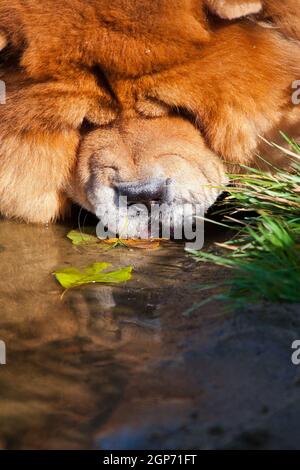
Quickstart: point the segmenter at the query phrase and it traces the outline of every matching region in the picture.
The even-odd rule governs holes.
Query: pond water
[[[196,263],[184,250],[183,244],[167,243],[156,251],[131,250],[120,248],[104,252],[90,248],[76,248],[65,238],[71,226],[65,225],[38,227],[0,220],[0,340],[5,341],[7,350],[7,364],[0,366],[0,449],[113,449],[240,448],[299,448],[300,414],[300,370],[291,363],[291,341],[300,336],[299,308],[285,306],[280,309],[264,306],[253,308],[243,312],[231,312],[217,301],[200,305],[209,294],[200,288],[209,282],[220,283],[226,273],[220,268]],[[62,290],[51,274],[56,269],[69,266],[84,267],[96,261],[109,261],[115,267],[132,265],[134,269],[132,281],[118,286],[93,285],[69,291],[62,297]],[[190,307],[199,304],[189,315]],[[209,234],[207,244],[214,238]]]

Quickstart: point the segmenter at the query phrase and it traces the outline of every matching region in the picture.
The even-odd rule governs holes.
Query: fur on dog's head
[[[70,7],[74,0],[60,2],[62,10],[59,19],[55,9],[54,36],[48,28],[54,2],[31,0],[31,15],[24,14],[21,22],[14,22],[18,32],[28,22],[28,43],[22,61],[14,64],[12,77],[4,72],[7,89],[7,102],[0,120],[0,149],[1,155],[0,178],[0,209],[3,214],[28,221],[41,222],[53,220],[63,214],[68,178],[72,178],[68,192],[72,199],[101,216],[101,211],[107,209],[117,212],[116,196],[124,195],[134,202],[160,201],[175,209],[186,202],[200,205],[205,210],[213,203],[226,179],[221,161],[215,155],[231,163],[255,164],[253,157],[259,149],[258,135],[268,137],[290,113],[295,114],[291,101],[291,85],[299,76],[299,46],[276,33],[249,22],[220,22],[209,32],[201,0],[139,2],[124,0],[77,2],[75,12]],[[4,6],[4,17],[11,7],[26,4],[20,0],[3,0],[0,4],[0,26]],[[185,119],[169,115],[168,110],[184,113],[200,127],[211,150],[207,148],[198,129]],[[85,120],[97,126],[98,130],[83,134],[80,141],[80,127]],[[66,34],[65,25],[69,19],[66,13],[76,16],[76,22],[71,24],[71,36]],[[116,96],[120,108],[110,116],[107,110]],[[94,51],[99,52],[99,76],[91,65],[98,63]],[[167,8],[167,15],[160,17],[162,4]],[[107,4],[97,16],[95,7]],[[186,23],[177,12],[185,12]],[[59,70],[59,76],[53,74],[52,66]],[[123,72],[131,79],[118,78]],[[40,80],[33,78],[35,67]],[[144,49],[150,39],[152,49]],[[207,33],[210,40],[203,46]],[[298,114],[292,118],[299,123]],[[137,115],[127,115],[129,110]],[[163,103],[163,110],[156,108]],[[18,69],[20,77],[14,77]],[[101,23],[106,32],[102,34]]]
[[[65,2],[32,0],[24,3],[19,0],[2,0],[0,7],[0,50],[9,41],[13,47],[22,49],[21,63],[33,78],[47,78],[52,76],[67,77],[72,65],[91,67],[97,64],[106,73],[115,77],[135,77],[159,71],[190,60],[198,54],[199,48],[211,38],[207,10],[222,18],[235,19],[259,12],[262,6],[262,0],[151,0],[90,0],[65,0]],[[2,42],[3,32],[7,35]]]

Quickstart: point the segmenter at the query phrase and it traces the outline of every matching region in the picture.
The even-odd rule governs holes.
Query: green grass
[[[219,244],[210,252],[201,251],[192,253],[197,260],[204,262],[211,262],[231,270],[229,280],[224,282],[224,291],[219,298],[231,301],[237,306],[242,306],[263,301],[279,303],[293,303],[300,302],[300,146],[284,136],[290,147],[290,151],[282,150],[291,163],[291,172],[270,168],[270,173],[245,167],[243,174],[231,175],[232,185],[227,189],[228,195],[223,202],[217,206],[215,213],[222,217],[222,221],[234,231],[234,236],[224,244]]]

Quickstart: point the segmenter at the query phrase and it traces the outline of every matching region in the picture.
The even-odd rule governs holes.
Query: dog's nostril
[[[116,187],[118,191],[121,196],[126,196],[129,202],[139,202],[160,201],[165,199],[168,185],[170,184],[170,180],[162,178],[155,178],[141,181],[127,182],[118,183]]]

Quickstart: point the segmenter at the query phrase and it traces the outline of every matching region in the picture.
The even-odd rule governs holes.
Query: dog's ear
[[[225,19],[232,20],[246,16],[259,13],[263,8],[263,4],[262,0],[205,0],[206,5],[211,12],[217,15],[221,18]]]

